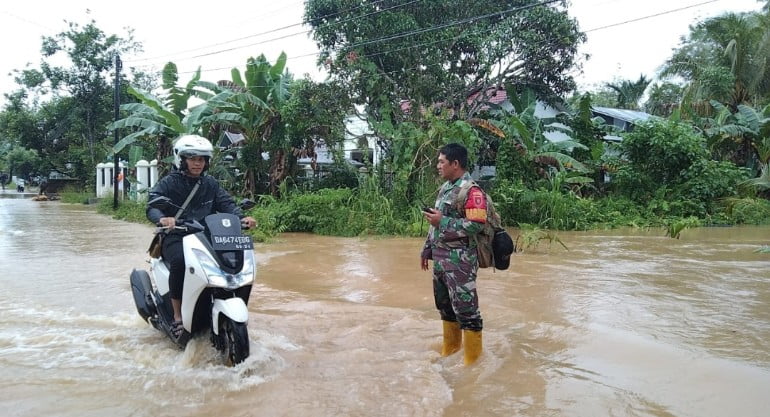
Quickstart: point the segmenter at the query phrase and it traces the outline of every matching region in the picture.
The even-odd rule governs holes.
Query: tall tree
[[[575,66],[578,45],[585,40],[585,35],[579,31],[576,21],[567,15],[564,1],[508,0],[379,0],[308,0],[306,4],[306,19],[313,29],[313,36],[321,50],[319,63],[325,65],[333,77],[346,83],[358,103],[367,105],[369,116],[381,120],[384,114],[398,113],[402,100],[408,100],[414,110],[427,107],[440,102],[444,108],[452,108],[459,117],[471,117],[484,108],[491,95],[505,85],[513,85],[522,90],[527,87],[545,98],[572,90],[575,82],[567,72]],[[419,119],[419,111],[411,113]]]
[[[662,75],[683,77],[689,84],[687,96],[697,110],[709,110],[708,101],[713,99],[727,104],[734,113],[740,104],[756,105],[770,99],[770,13],[752,12],[754,13],[731,13],[705,20],[691,27],[689,35],[664,66]]]
[[[294,156],[303,157],[309,157],[314,161],[316,156],[315,148],[317,144],[323,142],[328,149],[340,148],[344,143],[347,133],[345,121],[347,117],[354,112],[350,97],[340,83],[333,81],[318,83],[306,79],[293,82],[290,88],[291,95],[281,109],[281,115],[286,124],[286,138]]]
[[[141,50],[141,45],[133,41],[132,30],[128,31],[126,38],[106,34],[92,20],[83,26],[73,22],[68,22],[68,29],[56,35],[44,37],[42,43],[42,58],[39,69],[26,69],[18,72],[16,79],[18,83],[34,93],[51,94],[55,97],[72,97],[74,106],[69,109],[74,120],[80,121],[77,126],[71,126],[73,138],[81,137],[87,150],[89,165],[95,165],[107,149],[98,147],[106,137],[106,127],[112,117],[112,88],[110,82],[110,74],[114,67],[114,57],[119,53],[126,53]]]

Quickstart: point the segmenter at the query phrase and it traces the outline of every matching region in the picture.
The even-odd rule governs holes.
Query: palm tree
[[[624,109],[639,110],[639,103],[644,93],[651,81],[642,74],[637,81],[623,80],[618,83],[606,83],[605,85],[617,93],[617,99],[618,107]]]
[[[756,104],[770,97],[770,20],[770,13],[766,14],[756,13],[730,13],[704,21],[691,28],[691,33],[681,46],[665,64],[661,76],[680,76],[689,82],[687,94],[697,110],[705,110],[709,100],[714,99],[727,104],[734,113],[740,104]]]

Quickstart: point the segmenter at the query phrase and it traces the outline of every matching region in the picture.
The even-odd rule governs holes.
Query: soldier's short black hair
[[[458,143],[451,143],[446,145],[445,145],[439,150],[440,154],[443,154],[449,162],[457,161],[462,169],[467,169],[468,153],[467,149],[462,145]]]

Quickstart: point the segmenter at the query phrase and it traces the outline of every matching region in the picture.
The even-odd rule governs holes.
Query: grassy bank
[[[662,199],[653,199],[644,204],[620,197],[584,198],[568,193],[510,187],[494,189],[491,193],[506,226],[532,230],[580,230],[609,229],[621,227],[661,228],[674,238],[684,229],[698,226],[747,224],[756,225],[770,224],[770,201],[754,198],[730,199],[717,202],[711,212],[703,212],[701,203],[690,200],[667,201]],[[393,198],[380,193],[357,189],[342,188],[311,191],[287,191],[281,199],[261,195],[256,206],[247,213],[258,221],[258,227],[249,232],[257,241],[267,241],[283,232],[303,232],[336,236],[392,235],[417,237],[425,235],[428,226],[417,205],[404,207],[395,202]],[[104,198],[98,205],[98,212],[123,220],[140,223],[148,223],[145,214],[145,204],[122,200],[117,210],[112,210],[112,198]],[[62,196],[63,201],[82,201],[83,196],[75,196],[66,199]]]

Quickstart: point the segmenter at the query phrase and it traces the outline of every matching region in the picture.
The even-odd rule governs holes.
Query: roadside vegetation
[[[123,72],[120,119],[112,120],[112,63],[115,53],[129,54],[142,48],[132,37],[103,34],[94,21],[82,26],[71,24],[66,31],[45,39],[41,67],[17,72],[18,91],[7,95],[7,104],[0,113],[0,171],[24,177],[53,170],[82,179],[82,191],[64,193],[63,202],[82,202],[92,196],[95,165],[117,153],[133,167],[139,159],[162,161],[161,175],[169,169],[171,142],[180,134],[195,133],[219,143],[225,132],[244,137],[239,146],[219,149],[210,170],[233,194],[259,202],[250,213],[260,223],[254,237],[266,241],[282,232],[308,232],[338,236],[389,235],[422,236],[427,228],[418,207],[433,201],[439,182],[434,168],[438,149],[448,142],[460,142],[470,149],[474,166],[495,166],[495,177],[481,179],[507,226],[520,228],[528,245],[561,243],[554,231],[625,227],[661,227],[674,239],[689,227],[770,223],[770,1],[756,12],[718,16],[695,24],[659,74],[634,80],[609,80],[595,91],[577,91],[570,72],[581,59],[576,50],[586,38],[561,2],[546,6],[527,1],[514,11],[502,0],[433,1],[430,8],[410,1],[383,11],[368,1],[308,0],[304,16],[321,51],[318,62],[330,76],[323,82],[295,78],[287,66],[288,55],[244,57],[244,67],[233,69],[229,80],[204,80],[200,71],[184,81],[171,61],[158,73]],[[592,105],[646,111],[654,116],[627,133],[592,115]],[[320,143],[335,151],[337,162],[323,178],[307,179],[298,158],[315,156]],[[347,140],[362,149],[377,147],[383,160],[359,170],[345,162],[343,147]],[[98,211],[131,221],[145,221],[143,205],[124,200],[114,212],[111,198],[103,200]],[[351,138],[345,119],[354,116],[364,119],[370,131]],[[543,102],[560,111],[549,117],[535,115]],[[623,138],[619,143],[603,140],[607,134]],[[563,141],[547,139],[553,133],[563,133]],[[72,66],[56,66],[62,58],[70,59]],[[484,16],[467,25],[467,16]],[[113,144],[115,129],[122,139]]]

